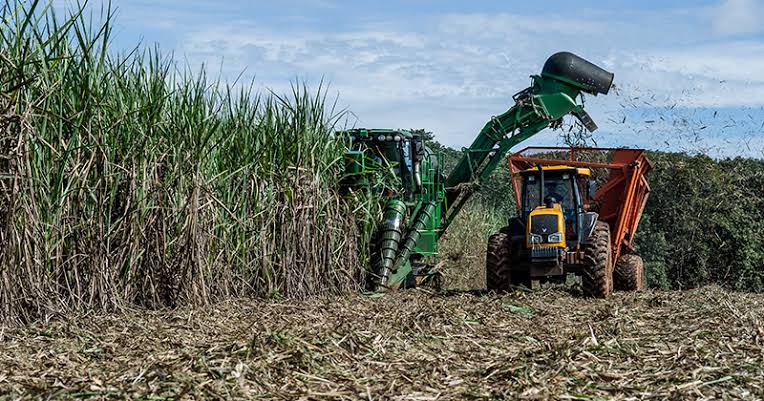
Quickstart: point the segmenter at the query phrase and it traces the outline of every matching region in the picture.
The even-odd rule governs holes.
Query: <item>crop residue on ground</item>
[[[764,330],[760,317],[764,311],[764,295],[733,294],[714,287],[686,292],[648,292],[616,295],[610,300],[584,300],[559,291],[545,290],[535,293],[500,296],[465,293],[434,294],[424,291],[407,291],[374,298],[355,296],[296,302],[236,301],[205,310],[184,309],[173,312],[134,312],[121,315],[72,317],[5,331],[0,334],[0,399],[82,398],[103,399],[397,399],[401,400],[458,399],[655,399],[760,398],[764,393]]]

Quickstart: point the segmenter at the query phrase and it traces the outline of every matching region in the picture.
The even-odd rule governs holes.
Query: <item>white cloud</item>
[[[703,77],[714,79],[733,80],[751,82],[764,82],[764,77],[761,73],[764,69],[764,43],[751,41],[743,42],[734,41],[720,44],[702,45],[693,47],[675,48],[668,51],[657,51],[654,56],[655,67],[669,71],[680,72],[688,76]]]
[[[724,0],[720,5],[711,8],[710,12],[712,20],[712,27],[715,34],[720,35],[733,35],[755,33],[764,30],[762,23],[764,19],[764,6],[760,0]]]
[[[476,13],[468,14],[450,14],[438,17],[438,27],[440,31],[453,34],[473,37],[510,37],[518,35],[528,36],[541,34],[548,35],[591,35],[602,34],[608,30],[607,24],[590,19],[584,19],[567,16],[549,15],[538,16],[518,15],[506,13],[488,14]],[[532,43],[519,43],[523,45],[532,45]]]
[[[623,136],[601,134],[604,144],[623,144],[626,132],[634,134],[645,127],[634,126],[628,129],[607,123],[607,119],[618,120],[625,108],[666,107],[735,107],[764,105],[764,44],[756,41],[704,41],[703,10],[676,10],[673,15],[644,13],[636,16],[590,15],[585,18],[570,17],[473,14],[436,15],[391,21],[367,22],[355,29],[347,28],[343,31],[285,30],[248,21],[197,28],[183,38],[181,51],[193,62],[217,65],[222,57],[227,76],[235,76],[245,68],[265,86],[281,91],[296,77],[315,83],[324,77],[339,94],[342,104],[348,106],[359,118],[358,125],[403,128],[427,128],[434,131],[444,143],[455,146],[466,146],[491,115],[502,113],[512,104],[511,96],[528,85],[528,75],[538,73],[546,58],[556,51],[571,50],[615,72],[620,94],[590,99],[586,105],[605,131]],[[647,140],[642,137],[634,143],[663,145],[661,136]],[[553,140],[555,134],[545,134],[543,141]]]

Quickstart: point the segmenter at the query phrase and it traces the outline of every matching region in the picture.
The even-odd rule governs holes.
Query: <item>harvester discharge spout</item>
[[[612,86],[614,74],[605,70],[586,60],[569,52],[560,52],[549,57],[543,67],[541,75],[548,78],[555,79],[562,82],[566,82],[571,85],[579,87],[581,91],[594,95],[601,94],[606,96]]]
[[[548,127],[559,128],[565,115],[574,115],[588,131],[595,131],[597,127],[593,120],[584,109],[583,104],[577,104],[576,99],[583,93],[594,95],[607,94],[612,86],[614,75],[584,59],[569,52],[561,52],[553,55],[546,61],[540,75],[531,76],[532,85],[514,96],[515,104],[508,111],[491,119],[480,132],[470,147],[466,148],[463,156],[446,180],[446,216],[443,231],[449,226],[481,181],[489,177],[511,148]]]

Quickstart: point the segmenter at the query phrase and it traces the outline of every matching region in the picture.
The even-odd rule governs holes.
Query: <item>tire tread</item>
[[[585,295],[596,298],[607,298],[613,292],[613,274],[611,260],[610,230],[608,224],[600,221],[596,223],[595,229],[586,243],[582,245],[584,253],[584,267],[582,270],[582,286]]]
[[[510,290],[511,274],[510,276],[511,266],[511,238],[507,233],[499,232],[491,236],[488,241],[488,245],[486,255],[486,286],[489,291],[505,292]]]

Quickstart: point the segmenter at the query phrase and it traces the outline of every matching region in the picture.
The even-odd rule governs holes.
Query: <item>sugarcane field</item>
[[[387,1],[299,0],[265,1],[0,0],[0,400],[764,400],[764,77],[764,4],[755,0],[636,2]]]

